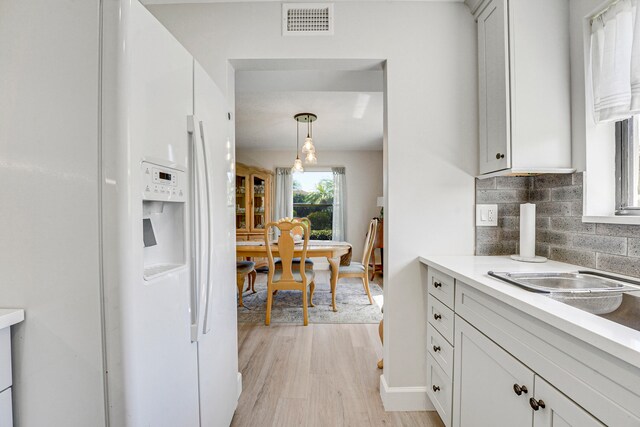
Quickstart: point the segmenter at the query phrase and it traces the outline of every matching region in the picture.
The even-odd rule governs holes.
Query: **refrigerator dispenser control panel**
[[[142,182],[143,190],[143,200],[149,200],[162,201],[185,202],[187,197],[186,179],[186,175],[184,171],[143,161],[142,164],[142,172],[143,178]]]

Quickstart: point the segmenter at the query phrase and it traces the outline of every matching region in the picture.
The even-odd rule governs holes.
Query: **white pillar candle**
[[[530,203],[520,204],[520,256],[524,258],[535,258],[535,242],[536,220],[536,205]]]

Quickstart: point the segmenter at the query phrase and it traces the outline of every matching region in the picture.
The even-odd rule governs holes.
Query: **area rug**
[[[360,279],[341,279],[337,286],[336,302],[337,312],[332,312],[330,285],[327,280],[317,278],[313,301],[315,306],[308,309],[309,323],[379,323],[382,318],[380,307],[383,292],[380,286],[374,283],[370,283],[370,290],[374,300],[374,304],[370,305]],[[286,291],[280,290],[273,298],[271,318],[272,323],[303,323],[302,304],[302,295],[300,291]],[[260,274],[255,286],[256,294],[249,291],[243,292],[243,302],[246,307],[238,307],[238,323],[263,323],[266,315],[266,275]]]

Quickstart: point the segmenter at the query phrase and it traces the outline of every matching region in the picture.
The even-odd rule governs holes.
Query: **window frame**
[[[616,143],[615,158],[615,180],[616,184],[615,203],[615,215],[622,216],[640,216],[640,206],[636,206],[632,203],[634,198],[632,194],[633,187],[633,180],[638,178],[639,171],[635,169],[634,165],[633,150],[635,125],[638,120],[632,117],[615,123],[615,139]]]

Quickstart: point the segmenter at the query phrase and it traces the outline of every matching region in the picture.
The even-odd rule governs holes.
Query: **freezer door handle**
[[[199,123],[203,157],[205,170],[206,204],[206,220],[208,225],[207,246],[207,279],[205,283],[204,296],[204,310],[203,333],[206,334],[210,331],[210,309],[212,302],[212,266],[213,262],[212,255],[212,215],[211,190],[210,185],[212,184],[211,177],[212,171],[208,161],[205,130],[204,124],[201,120]]]
[[[204,329],[204,309],[206,302],[207,285],[209,281],[210,237],[208,214],[208,186],[205,156],[199,122],[195,116],[188,116],[188,129],[190,136],[191,208],[192,215],[191,252],[192,265],[191,296],[191,339],[193,343],[198,341]]]

